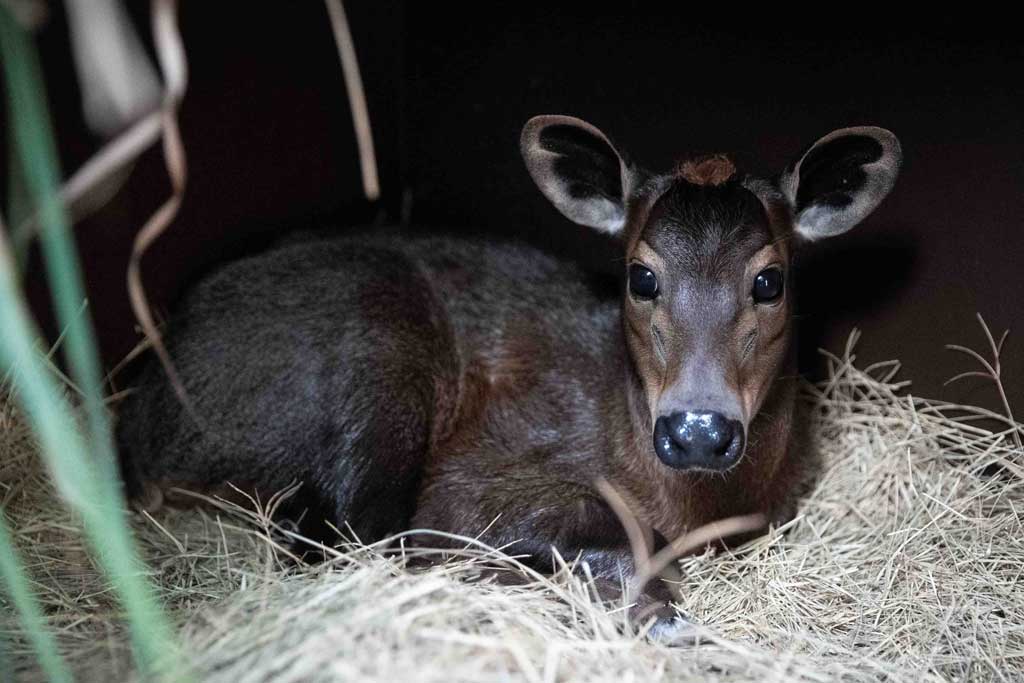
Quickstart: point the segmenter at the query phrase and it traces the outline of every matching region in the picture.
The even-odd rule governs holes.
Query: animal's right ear
[[[521,151],[530,174],[541,191],[561,213],[574,222],[612,234],[619,234],[625,225],[626,215],[625,199],[633,184],[633,175],[627,164],[608,139],[599,129],[584,121],[568,116],[547,115],[534,117],[527,122],[521,134]]]

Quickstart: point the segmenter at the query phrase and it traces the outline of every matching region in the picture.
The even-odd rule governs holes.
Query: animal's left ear
[[[780,187],[792,206],[795,231],[807,240],[814,240],[838,235],[854,227],[876,208],[893,187],[900,168],[902,157],[899,141],[890,131],[875,127],[852,127],[834,131],[818,140],[797,160],[788,166],[780,179]]]

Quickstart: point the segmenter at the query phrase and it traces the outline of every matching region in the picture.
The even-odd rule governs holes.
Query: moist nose
[[[679,412],[657,418],[654,436],[655,450],[659,458],[668,466],[679,469],[702,469],[720,471],[731,468],[742,457],[744,442],[744,430],[740,421],[729,419],[717,411],[696,410]]]

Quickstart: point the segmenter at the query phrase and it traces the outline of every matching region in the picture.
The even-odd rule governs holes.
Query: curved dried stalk
[[[634,559],[635,572],[624,593],[626,604],[631,604],[636,596],[651,580],[660,575],[675,561],[702,547],[719,540],[764,528],[767,522],[765,516],[761,513],[731,517],[706,524],[677,538],[655,553],[651,554],[653,530],[640,520],[626,500],[607,480],[597,479],[596,486],[622,523],[629,540]]]
[[[647,525],[642,524],[636,515],[632,512],[633,508],[619,491],[604,478],[599,478],[594,482],[597,489],[618,517],[623,526],[629,542],[632,554],[634,558],[636,572],[647,571],[647,567],[653,547],[653,530]]]
[[[1014,416],[1002,382],[1000,357],[1003,345],[1009,334],[1009,329],[1004,330],[997,343],[981,313],[975,313],[987,340],[992,354],[991,362],[973,349],[959,345],[947,344],[946,349],[964,354],[974,359],[984,368],[984,372],[978,371],[967,371],[956,375],[947,380],[944,386],[968,377],[978,377],[991,379],[994,384],[1001,400],[1005,415],[997,415],[1011,427],[1014,441],[1018,450],[1024,450],[1024,442],[1020,436],[1024,431],[1024,427],[1017,423]]]
[[[177,396],[191,416],[198,421],[197,415],[162,340],[146,297],[141,277],[141,259],[150,246],[167,228],[176,215],[182,203],[187,176],[186,158],[177,120],[177,109],[184,95],[187,83],[187,69],[182,41],[177,26],[177,0],[154,0],[152,17],[154,41],[166,89],[160,114],[165,164],[172,186],[172,194],[137,233],[133,243],[127,273],[128,294],[132,309],[168,377]]]
[[[172,195],[141,228],[134,239],[126,276],[129,302],[142,330],[164,369],[176,394],[193,418],[198,419],[178,374],[166,350],[146,296],[141,274],[141,260],[148,248],[169,226],[179,209],[183,198],[187,176],[186,158],[177,121],[177,111],[187,86],[187,68],[182,41],[177,26],[177,0],[153,0],[152,17],[155,46],[165,87],[160,109],[145,116],[95,154],[60,188],[59,202],[70,210],[73,218],[81,219],[104,204],[118,190],[130,164],[158,139],[162,138],[166,168],[172,184]],[[37,232],[41,224],[39,212],[27,217],[16,226],[13,233],[16,248],[22,248]],[[103,189],[102,196],[97,197],[96,192]]]
[[[150,147],[160,136],[162,128],[162,113],[156,110],[134,124],[126,131],[105,145],[74,173],[62,187],[59,196],[60,201],[66,206],[73,221],[81,220],[100,208],[120,189],[119,175],[126,176],[129,167],[141,153]],[[13,228],[13,237],[16,248],[20,248],[37,234],[40,224],[39,215],[35,214],[25,218]],[[96,190],[101,189],[106,190],[100,198],[95,196]]]

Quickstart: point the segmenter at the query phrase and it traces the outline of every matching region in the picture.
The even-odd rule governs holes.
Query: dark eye
[[[629,287],[630,291],[636,298],[641,299],[648,300],[656,298],[659,292],[657,279],[652,271],[646,267],[639,264],[631,264],[629,268]]]
[[[781,269],[777,267],[771,267],[759,272],[755,279],[752,291],[752,296],[755,303],[771,303],[777,301],[781,296],[783,292],[783,274]]]

